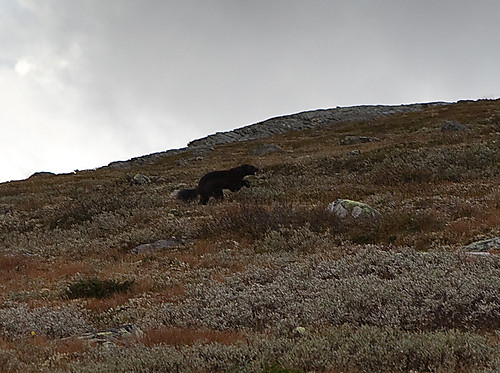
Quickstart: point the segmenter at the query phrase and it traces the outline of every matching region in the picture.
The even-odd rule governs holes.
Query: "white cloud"
[[[34,64],[30,63],[27,58],[23,58],[17,62],[15,66],[15,70],[21,77],[26,75],[35,68]]]

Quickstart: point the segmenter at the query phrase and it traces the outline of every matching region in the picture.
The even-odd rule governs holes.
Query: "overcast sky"
[[[65,172],[102,166],[114,161],[185,146],[188,141],[219,131],[229,130],[273,117],[311,109],[368,104],[392,104],[500,97],[500,0],[490,0],[209,0],[0,0],[0,181],[25,178],[37,171]]]

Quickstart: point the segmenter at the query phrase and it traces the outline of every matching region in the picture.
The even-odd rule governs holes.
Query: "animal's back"
[[[231,173],[226,170],[222,171],[213,171],[206,174],[199,180],[198,186],[199,188],[204,186],[208,184],[215,185],[220,185],[222,188],[230,179],[231,181],[232,177]]]

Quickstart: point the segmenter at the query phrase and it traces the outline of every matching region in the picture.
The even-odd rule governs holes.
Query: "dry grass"
[[[224,345],[232,345],[246,340],[244,336],[241,332],[195,329],[178,328],[177,327],[163,327],[156,329],[152,329],[146,332],[140,341],[146,346],[150,347],[161,344],[173,346],[191,346],[195,344],[207,344],[216,343]]]
[[[497,295],[500,290],[498,257],[472,258],[459,254],[461,247],[477,240],[500,236],[500,154],[498,150],[500,100],[451,104],[365,122],[340,124],[278,135],[268,139],[223,145],[201,155],[192,151],[123,170],[108,168],[0,184],[0,371],[241,371],[245,372],[340,371],[476,371],[495,372],[500,365],[499,349],[500,307]],[[225,200],[201,206],[167,198],[180,185],[194,186],[202,174],[215,169],[226,169],[242,163],[254,163],[262,171],[250,180],[252,188],[226,194]],[[118,345],[111,350],[83,343],[77,335],[128,323],[141,327],[146,335],[137,343]],[[67,299],[64,295],[68,285],[89,278],[135,283],[128,293],[116,293],[107,298]],[[372,222],[344,221],[326,212],[326,206],[339,197],[365,202],[381,212],[382,218]],[[132,251],[138,245],[174,237],[185,240],[178,247],[137,254]],[[379,137],[379,142],[342,146],[339,141],[347,135]],[[257,145],[272,142],[280,145],[285,151],[257,157],[252,152]],[[442,133],[441,126],[451,120],[468,125],[467,133]],[[137,172],[153,177],[150,185],[131,185],[130,180]],[[306,327],[307,335],[299,337],[291,331],[298,326]]]

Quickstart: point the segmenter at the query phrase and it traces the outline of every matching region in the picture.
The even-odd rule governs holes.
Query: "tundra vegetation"
[[[213,372],[498,372],[500,365],[500,259],[494,249],[490,255],[469,255],[462,249],[467,243],[500,236],[500,100],[484,100],[434,106],[366,121],[344,122],[280,134],[264,139],[219,145],[200,154],[193,151],[155,158],[153,162],[131,163],[128,168],[107,167],[64,175],[45,175],[0,185],[0,372]],[[210,201],[206,206],[178,201],[168,196],[183,185],[193,185],[208,171],[227,169],[243,163],[255,164],[261,172],[249,178],[252,186],[227,195],[224,201]],[[340,198],[363,202],[380,212],[379,219],[343,219],[328,212],[327,205]],[[115,337],[106,343],[81,336],[121,325],[131,325],[141,333]],[[253,150],[271,142],[282,150],[257,156]],[[344,144],[347,135],[378,139]],[[163,245],[150,245],[151,250],[134,250],[137,246],[161,241]],[[143,184],[131,182],[138,173],[148,176]],[[447,122],[464,124],[457,130],[447,128]]]

